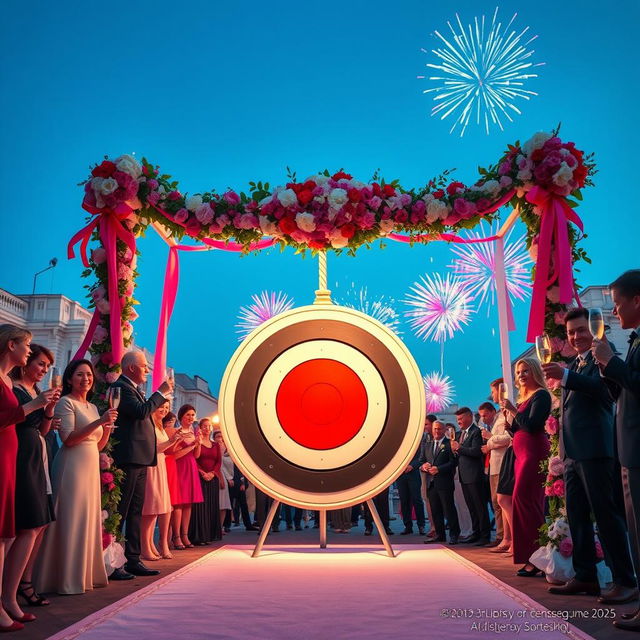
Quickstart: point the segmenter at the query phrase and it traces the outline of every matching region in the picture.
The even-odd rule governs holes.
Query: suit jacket
[[[473,424],[468,428],[466,438],[462,443],[457,453],[458,457],[458,471],[461,484],[469,484],[477,482],[482,482],[484,478],[484,455],[481,450],[483,443],[481,432],[477,425]],[[463,437],[461,432],[457,437],[457,442]]]
[[[625,361],[615,355],[603,370],[603,375],[620,386],[617,392],[616,430],[618,454],[621,465],[628,468],[640,468],[640,344],[631,345]]]
[[[614,408],[609,386],[601,376],[598,366],[590,351],[586,358],[586,364],[578,371],[578,357],[573,363],[568,373],[566,383],[562,391],[560,442],[560,454],[578,461],[602,458],[614,458]]]
[[[130,380],[122,376],[111,386],[122,388],[116,423],[117,427],[114,438],[118,441],[113,450],[115,463],[119,466],[128,464],[146,466],[155,466],[157,462],[156,441],[155,429],[151,415],[166,399],[156,391],[147,401]]]
[[[451,448],[449,439],[444,437],[437,450],[434,457],[433,450],[433,440],[425,450],[425,461],[438,468],[438,473],[434,475],[427,473],[427,483],[428,489],[432,489],[436,491],[454,491],[454,476],[458,461]]]

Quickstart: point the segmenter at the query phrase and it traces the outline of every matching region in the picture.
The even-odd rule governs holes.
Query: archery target
[[[376,320],[355,310],[331,305],[318,305],[295,309],[276,316],[256,329],[245,339],[229,362],[222,381],[219,405],[222,431],[231,456],[247,478],[264,492],[281,501],[306,508],[338,508],[356,504],[376,495],[402,473],[414,455],[422,437],[425,407],[422,379],[414,360],[398,337]]]

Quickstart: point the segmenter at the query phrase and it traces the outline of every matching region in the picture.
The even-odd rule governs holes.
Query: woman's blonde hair
[[[9,342],[13,341],[16,342],[22,341],[33,336],[31,332],[11,324],[2,324],[0,327],[0,356],[4,356],[8,349]]]
[[[516,363],[514,372],[521,363],[529,367],[532,377],[538,388],[548,390],[544,375],[538,359],[531,357],[526,357],[518,360]],[[518,388],[518,396],[517,401],[521,402],[527,399],[530,394],[526,395],[523,389],[518,384],[516,376],[516,384]]]

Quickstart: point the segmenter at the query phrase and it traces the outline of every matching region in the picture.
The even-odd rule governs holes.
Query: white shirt
[[[569,371],[569,370],[570,369],[566,368],[563,373],[563,376],[560,385],[565,388],[568,377]],[[585,352],[578,354],[579,365],[586,361],[589,351],[585,351]]]

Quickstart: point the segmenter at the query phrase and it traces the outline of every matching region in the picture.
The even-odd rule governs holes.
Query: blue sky
[[[579,210],[589,236],[583,243],[594,263],[581,266],[580,284],[606,284],[624,269],[637,267],[637,206],[633,197],[637,135],[639,3],[625,0],[603,8],[602,2],[501,2],[500,15],[507,20],[517,10],[516,25],[538,34],[533,60],[547,63],[529,85],[540,96],[520,105],[523,114],[501,132],[470,129],[462,139],[448,133],[449,124],[430,117],[431,98],[421,93],[430,83],[415,78],[433,58],[421,52],[438,44],[432,34],[459,13],[464,23],[495,10],[496,2],[349,2],[322,5],[293,2],[235,2],[33,3],[5,0],[0,28],[0,166],[4,246],[0,258],[0,286],[16,293],[30,293],[33,276],[53,255],[61,259],[56,269],[40,278],[38,290],[85,300],[80,261],[66,261],[66,242],[83,224],[81,180],[101,157],[134,152],[151,160],[179,180],[182,191],[243,189],[251,179],[285,183],[287,165],[303,177],[320,169],[344,169],[366,181],[378,167],[387,179],[399,178],[404,186],[418,186],[445,169],[455,167],[461,181],[475,182],[477,166],[495,162],[506,144],[562,123],[562,136],[595,153],[600,171]],[[169,359],[177,370],[205,377],[216,395],[223,370],[237,343],[234,326],[239,307],[261,290],[285,290],[299,304],[311,303],[317,275],[314,261],[274,250],[243,258],[221,252],[181,255],[181,288],[169,336]],[[421,273],[445,272],[452,255],[446,244],[412,248],[390,242],[385,250],[361,251],[357,258],[330,258],[330,284],[367,286],[370,296],[383,295],[401,300]],[[475,406],[485,398],[487,382],[499,373],[499,345],[491,330],[497,321],[483,311],[445,347],[445,369],[455,382],[457,401]],[[140,240],[139,319],[136,323],[136,341],[153,349],[166,255],[164,244],[152,233]],[[439,345],[415,340],[405,326],[405,339],[424,374],[439,367]],[[522,350],[528,305],[516,305],[517,331],[510,336],[513,353]]]

